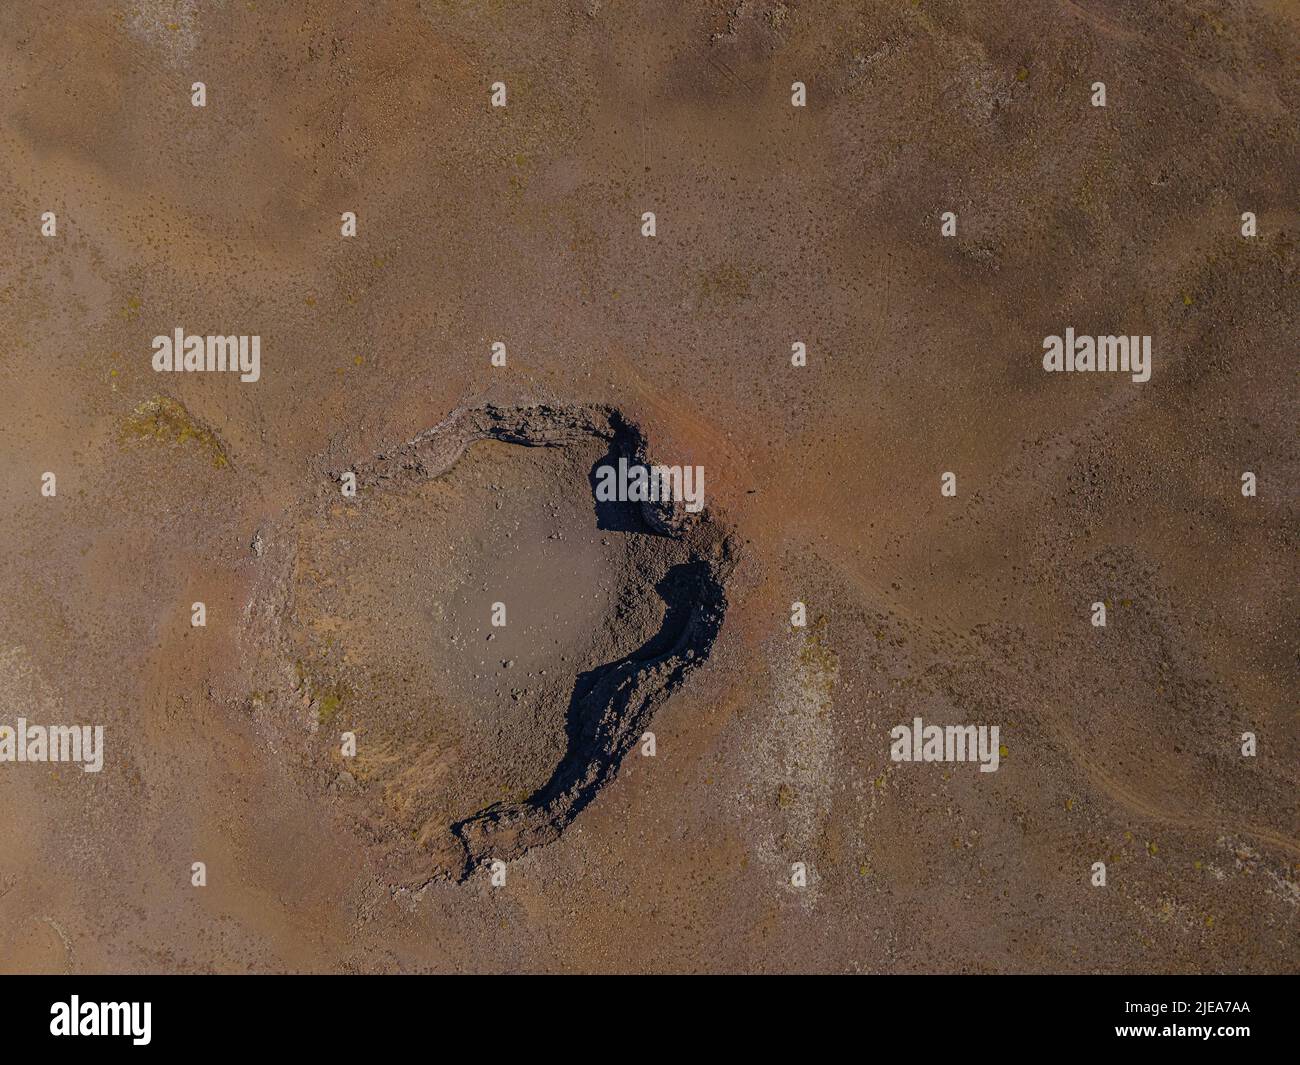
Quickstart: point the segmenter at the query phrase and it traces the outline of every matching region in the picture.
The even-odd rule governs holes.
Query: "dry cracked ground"
[[[430,971],[1277,972],[1300,968],[1300,739],[1296,703],[1296,5],[1280,0],[924,0],[854,3],[406,3],[54,2],[0,7],[0,549],[0,723],[103,724],[104,767],[0,761],[0,970],[65,972]],[[706,507],[697,513],[595,502],[594,469],[619,455],[705,468]],[[1001,766],[891,762],[889,730],[914,719],[1001,726]],[[1065,330],[1152,336],[1152,377],[1043,373],[1042,341]],[[153,372],[151,340],[174,331],[261,336],[261,378]]]

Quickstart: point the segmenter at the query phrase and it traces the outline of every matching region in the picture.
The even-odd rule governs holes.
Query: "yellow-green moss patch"
[[[123,422],[121,436],[123,442],[142,440],[178,445],[195,444],[209,459],[215,468],[226,468],[230,464],[223,443],[213,431],[195,420],[185,406],[176,400],[163,396],[155,396],[140,403]]]

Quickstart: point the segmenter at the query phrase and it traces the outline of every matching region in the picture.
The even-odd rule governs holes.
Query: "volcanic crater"
[[[600,465],[651,462],[642,430],[612,407],[542,406],[464,408],[408,442],[354,466],[357,496],[345,499],[337,488],[303,508],[266,562],[262,610],[275,658],[258,717],[283,742],[299,741],[306,761],[335,792],[368,808],[375,835],[414,851],[429,877],[462,881],[486,861],[512,859],[555,840],[610,779],[647,730],[655,709],[707,658],[726,611],[725,584],[734,564],[734,541],[709,508],[691,514],[679,503],[597,502],[593,488]],[[356,757],[340,757],[340,735],[356,734]]]

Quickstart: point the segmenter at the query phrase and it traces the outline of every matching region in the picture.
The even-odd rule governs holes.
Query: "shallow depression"
[[[460,878],[488,856],[510,858],[555,839],[614,773],[659,703],[706,657],[726,606],[721,586],[730,544],[707,516],[631,503],[596,503],[592,490],[595,467],[620,457],[644,461],[646,444],[637,429],[608,408],[465,409],[406,445],[358,466],[358,498],[329,500],[301,520],[282,595],[294,608],[273,607],[284,655],[293,663],[294,695],[310,712],[306,720],[327,745],[344,730],[357,734],[357,751],[342,775],[373,804],[382,833],[397,833],[431,855],[434,874]],[[316,758],[338,758],[319,746]]]

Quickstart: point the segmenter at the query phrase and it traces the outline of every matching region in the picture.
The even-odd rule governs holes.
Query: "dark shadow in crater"
[[[548,782],[523,803],[499,803],[452,826],[452,831],[465,847],[464,864],[456,877],[463,880],[480,862],[490,859],[510,860],[534,846],[552,841],[592,800],[601,787],[612,778],[625,755],[639,742],[656,706],[680,685],[688,673],[707,658],[722,623],[726,603],[723,587],[708,563],[695,561],[672,566],[654,588],[667,607],[658,632],[628,656],[579,674],[566,713],[567,750]]]
[[[582,784],[590,766],[606,752],[607,726],[611,712],[620,716],[626,709],[626,678],[644,666],[684,648],[697,605],[702,599],[703,583],[707,578],[707,570],[702,563],[685,563],[671,568],[655,589],[667,607],[661,628],[638,649],[621,659],[579,674],[567,713],[568,750],[549,782],[527,801],[533,806],[547,806],[574,787]],[[715,633],[701,632],[701,646],[691,661],[697,664],[706,658]],[[576,815],[592,797],[585,794],[573,804],[571,814]]]
[[[643,518],[639,503],[615,500],[611,501],[599,499],[597,495],[598,473],[602,466],[610,466],[617,476],[619,460],[624,458],[630,466],[635,460],[617,436],[610,443],[607,454],[594,463],[588,475],[598,530],[625,533],[653,534],[654,532]]]
[[[599,530],[672,537],[672,531],[647,518],[648,512],[658,510],[662,516],[664,508],[662,504],[651,501],[602,500],[597,497],[598,473],[603,465],[612,468],[617,485],[620,461],[625,462],[629,475],[633,467],[649,468],[646,441],[638,427],[627,421],[618,411],[609,412],[609,446],[606,455],[594,464],[588,476]]]

